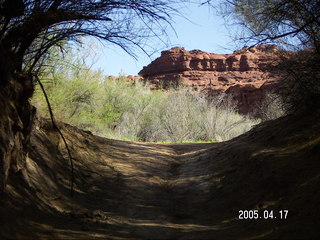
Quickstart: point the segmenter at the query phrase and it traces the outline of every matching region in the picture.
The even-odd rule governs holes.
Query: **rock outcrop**
[[[244,114],[253,113],[264,98],[266,92],[274,88],[281,75],[281,71],[275,68],[278,58],[276,54],[279,50],[277,46],[273,45],[260,45],[252,48],[244,48],[231,54],[220,54],[208,53],[198,50],[187,51],[181,47],[177,47],[162,52],[161,56],[140,71],[139,75],[150,81],[152,88],[166,87],[182,83],[196,90],[206,91],[209,94],[220,92],[230,93],[238,103],[239,112]]]

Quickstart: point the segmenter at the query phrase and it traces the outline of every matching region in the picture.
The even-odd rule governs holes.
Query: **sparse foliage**
[[[265,95],[264,99],[261,104],[259,104],[256,108],[259,116],[261,117],[262,121],[270,120],[278,118],[284,115],[285,113],[285,105],[283,101],[281,96],[278,94],[273,92],[269,92]]]
[[[320,53],[320,8],[319,1],[315,0],[306,0],[302,1],[298,0],[228,0],[225,4],[228,13],[235,17],[236,21],[247,30],[246,34],[242,37],[242,40],[249,41],[256,43],[260,42],[265,43],[278,41],[280,43],[288,45],[290,42],[295,46],[300,45],[304,47],[310,47],[315,48],[318,53]]]
[[[320,60],[320,55],[309,49],[310,50],[301,51],[297,53],[293,54],[288,58],[284,58],[280,65],[281,68],[285,69],[287,73],[282,80],[279,90],[278,90],[284,104],[285,110],[289,113],[294,113],[303,111],[308,109],[311,110],[318,110],[320,106],[320,68],[319,64]]]
[[[65,42],[70,40],[79,41],[79,37],[84,36],[92,36],[106,41],[119,46],[132,55],[134,55],[134,50],[140,48],[143,52],[147,49],[152,38],[160,39],[165,33],[166,27],[170,26],[170,22],[172,14],[177,14],[178,4],[184,2],[184,0],[167,1],[168,0],[147,0],[100,1],[84,0],[80,1],[72,0],[0,0],[0,64],[3,72],[10,70],[23,70],[29,72],[37,72],[49,50],[53,46],[58,46],[62,47]],[[9,58],[10,60],[10,69],[6,69],[4,62]]]
[[[281,60],[278,68],[286,72],[280,83],[279,93],[287,113],[293,113],[309,109],[318,109],[320,106],[320,90],[319,86],[320,82],[319,75],[320,45],[320,5],[318,0],[251,0],[228,0],[225,4],[228,16],[233,16],[237,22],[247,30],[240,40],[250,44],[267,43],[276,43],[288,49],[297,51],[295,53],[280,55]]]

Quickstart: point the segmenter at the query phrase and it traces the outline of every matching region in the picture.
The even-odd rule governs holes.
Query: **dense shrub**
[[[105,137],[141,141],[168,141],[172,142],[189,141],[221,141],[230,139],[249,130],[257,121],[236,113],[235,106],[230,97],[223,95],[218,95],[209,100],[201,93],[192,91],[182,86],[170,91],[151,91],[147,84],[139,81],[131,81],[124,76],[115,77],[104,77],[102,72],[90,70],[83,64],[76,63],[58,66],[54,71],[47,72],[41,77],[50,100],[56,119],[61,120]],[[42,115],[49,117],[45,100],[38,87],[32,101]]]
[[[306,50],[295,53],[288,57],[284,57],[280,63],[280,67],[286,71],[286,75],[283,78],[281,82],[281,86],[279,89],[279,93],[281,97],[284,104],[284,107],[287,113],[294,113],[303,111],[307,109],[319,109],[320,105],[320,55],[312,50]]]
[[[282,99],[282,96],[274,92],[269,92],[265,95],[264,99],[261,104],[260,104],[256,107],[257,111],[257,115],[259,115],[262,121],[270,120],[278,118],[285,115],[285,108],[284,103]]]

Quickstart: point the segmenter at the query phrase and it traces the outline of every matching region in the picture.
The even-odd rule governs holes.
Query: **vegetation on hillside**
[[[138,141],[151,141],[155,142],[216,141],[228,140],[247,131],[259,121],[236,113],[235,105],[232,101],[230,96],[219,95],[209,101],[202,93],[192,91],[182,86],[168,92],[160,91],[151,91],[147,83],[137,80],[133,82],[124,76],[120,76],[116,78],[105,77],[102,72],[89,69],[79,58],[71,54],[64,64],[61,58],[56,64],[55,68],[49,68],[44,71],[41,77],[55,115],[56,119],[66,122],[105,137]],[[37,87],[32,102],[38,109],[41,115],[49,117],[47,105],[41,89]]]

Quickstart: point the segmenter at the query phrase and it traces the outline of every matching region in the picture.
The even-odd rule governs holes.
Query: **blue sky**
[[[188,5],[186,9],[183,10],[183,14],[188,17],[188,20],[182,17],[173,17],[174,22],[173,26],[176,32],[176,34],[172,31],[168,33],[170,44],[164,48],[166,49],[177,46],[183,47],[187,50],[199,49],[207,52],[222,53],[230,53],[238,48],[232,39],[233,32],[236,28],[226,27],[224,19],[207,6],[199,6],[194,4],[192,5]],[[111,45],[104,46],[97,46],[97,60],[92,67],[95,69],[101,68],[106,75],[117,75],[120,73],[128,75],[136,75],[142,68],[144,66],[148,65],[151,61],[160,56],[161,50],[153,55],[151,59],[142,53],[138,55],[138,61],[118,47]]]

